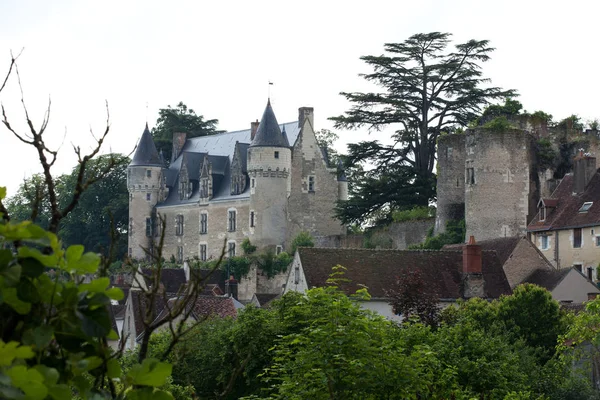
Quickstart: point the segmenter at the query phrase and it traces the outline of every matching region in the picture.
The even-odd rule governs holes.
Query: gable
[[[558,301],[571,301],[576,304],[579,304],[588,301],[588,293],[598,294],[600,293],[600,289],[586,278],[586,277],[574,268],[569,268],[568,271],[564,277],[551,292],[554,299]]]

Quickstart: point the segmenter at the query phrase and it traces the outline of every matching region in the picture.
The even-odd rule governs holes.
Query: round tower
[[[154,241],[156,223],[154,212],[154,208],[157,203],[163,200],[164,190],[164,161],[157,151],[149,130],[147,123],[131,162],[127,170],[127,185],[129,193],[129,217],[128,240],[128,253],[131,258],[140,260],[148,258],[144,249],[151,249]]]
[[[291,151],[287,137],[281,130],[269,101],[264,112],[256,133],[248,149],[247,168],[250,179],[250,213],[251,241],[260,248],[270,248],[276,252],[277,246],[283,246],[287,232],[287,203],[290,190]]]

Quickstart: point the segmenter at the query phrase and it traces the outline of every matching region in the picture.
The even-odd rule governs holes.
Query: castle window
[[[200,248],[199,255],[201,261],[206,261],[207,259],[207,245],[205,244],[200,244]]]
[[[474,168],[470,167],[472,168],[467,168],[467,183],[471,185],[475,184],[474,169]]]
[[[128,253],[129,257],[132,257],[132,249],[130,246],[128,249]]]
[[[147,219],[146,217],[146,237],[151,237],[152,235],[152,219],[148,217]]]
[[[300,271],[299,266],[296,266],[294,272],[294,282],[295,284],[299,284],[300,278]]]
[[[600,236],[596,236],[596,247],[600,247]]]
[[[549,247],[549,237],[546,235],[542,235],[541,238],[541,249],[543,250],[547,250]]]
[[[151,193],[146,193],[146,199],[147,201],[151,201]]]
[[[256,212],[252,211],[250,213],[250,227],[255,227],[255,213]]]
[[[182,263],[183,261],[183,246],[178,246],[177,249],[177,261],[178,263]]]
[[[581,248],[582,246],[582,229],[580,228],[574,228],[573,231],[573,248]]]
[[[251,180],[251,188],[255,188],[255,180],[253,177]]]
[[[130,201],[134,200],[133,199],[133,193],[130,193],[129,198]]]
[[[236,211],[234,210],[229,210],[228,213],[228,230],[229,232],[233,232],[236,231]]]
[[[147,178],[151,178],[152,174],[152,171],[148,169],[147,171],[146,169],[146,176]]]
[[[175,234],[178,236],[182,236],[184,231],[184,216],[182,215],[177,215],[176,218],[176,225]]]
[[[281,254],[283,250],[283,246],[279,245],[277,245],[276,248],[276,255],[277,255]]]
[[[587,270],[587,276],[589,280],[593,280],[593,269],[592,267],[588,267]]]
[[[275,151],[274,153],[274,157],[275,159],[279,159],[279,151]]]
[[[235,257],[236,249],[236,243],[234,242],[229,242],[228,245],[228,256],[231,257]]]
[[[206,234],[207,232],[208,213],[201,213],[200,216],[200,234]]]
[[[309,176],[308,179],[308,191],[310,192],[314,192],[315,190],[315,177],[313,176]]]
[[[129,223],[129,236],[133,236],[133,218],[130,218]]]
[[[573,267],[577,269],[579,272],[583,273],[583,268],[582,264],[574,264]]]

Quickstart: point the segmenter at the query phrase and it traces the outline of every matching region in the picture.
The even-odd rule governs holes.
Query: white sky
[[[87,150],[91,145],[90,126],[98,134],[104,130],[105,100],[110,104],[111,128],[106,151],[131,152],[147,120],[152,128],[158,115],[158,109],[182,101],[207,118],[219,118],[219,129],[234,130],[249,128],[250,122],[260,117],[266,104],[268,81],[273,81],[271,99],[279,123],[296,120],[298,106],[314,106],[317,129],[333,127],[329,117],[341,114],[350,106],[338,92],[364,90],[369,87],[357,74],[370,71],[359,59],[360,55],[381,54],[385,42],[401,42],[413,34],[433,31],[452,32],[456,43],[472,39],[489,39],[496,50],[483,70],[495,86],[517,89],[527,111],[544,110],[558,119],[577,112],[585,121],[600,116],[594,100],[599,88],[597,19],[600,3],[589,1],[480,1],[457,0],[333,1],[149,1],[1,0],[0,5],[0,76],[8,67],[10,51],[25,49],[18,63],[31,118],[39,126],[49,97],[53,101],[48,136],[58,146],[65,137],[55,174],[67,172],[75,163],[71,142]],[[8,187],[9,195],[15,192],[23,178],[39,170],[36,153],[13,138],[4,126],[0,125],[0,185]],[[0,97],[11,122],[25,132],[15,76]],[[340,151],[346,144],[367,138],[366,131],[340,132]]]

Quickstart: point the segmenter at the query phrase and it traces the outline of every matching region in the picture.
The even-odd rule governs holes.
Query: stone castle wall
[[[437,234],[444,232],[446,228],[446,223],[450,220],[460,220],[464,218],[465,212],[465,168],[466,154],[465,145],[466,135],[462,134],[440,136],[437,145],[438,149],[437,172],[437,207],[434,233]]]
[[[535,137],[520,130],[510,130],[502,132],[495,132],[484,129],[467,130],[465,172],[465,200],[467,237],[473,235],[478,240],[524,235],[528,223],[537,211],[537,202],[539,198],[539,184],[535,151]]]

